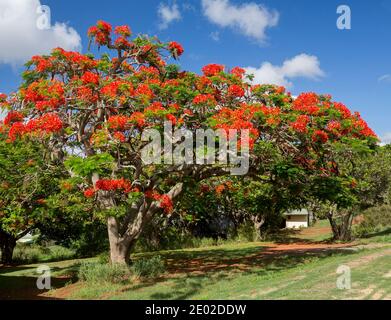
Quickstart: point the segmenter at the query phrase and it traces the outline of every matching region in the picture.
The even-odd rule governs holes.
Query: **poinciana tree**
[[[198,129],[219,129],[227,134],[230,129],[248,130],[250,147],[249,176],[268,175],[266,163],[271,161],[258,146],[268,142],[274,144],[286,161],[305,170],[308,174],[319,175],[333,167],[323,162],[323,155],[329,151],[328,146],[344,137],[374,142],[375,136],[358,114],[353,114],[342,104],[332,102],[330,97],[310,93],[301,95],[295,100],[282,87],[251,85],[243,69],[237,67],[227,70],[223,65],[213,64],[204,67],[201,75],[180,70],[176,65],[168,63],[171,58],[177,59],[183,52],[182,46],[176,42],[164,43],[146,36],[131,37],[129,26],[118,26],[113,31],[110,24],[100,21],[88,31],[90,37],[98,46],[107,48],[107,52],[99,58],[57,48],[50,55],[33,57],[24,76],[24,83],[18,92],[3,100],[3,105],[10,110],[8,126],[10,140],[14,141],[26,136],[42,140],[57,158],[65,162],[72,174],[84,180],[76,185],[84,193],[86,200],[96,205],[94,214],[107,220],[112,263],[128,263],[130,250],[145,226],[158,211],[170,212],[178,196],[183,192],[188,181],[200,181],[208,177],[230,174],[231,165],[226,163],[211,163],[185,160],[181,163],[146,163],[141,159],[147,143],[141,135],[147,129],[157,129],[163,135],[164,123],[170,123],[174,128],[194,132]],[[162,151],[157,160],[173,158]],[[169,142],[177,147],[181,141],[170,138]],[[198,149],[189,158],[194,159]]]

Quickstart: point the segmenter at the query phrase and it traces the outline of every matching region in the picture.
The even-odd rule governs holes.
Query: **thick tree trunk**
[[[119,228],[118,223],[114,217],[108,217],[108,233],[110,248],[110,262],[113,264],[130,264],[130,252],[135,240],[128,236],[121,237],[119,234]]]
[[[353,217],[353,213],[350,212],[345,214],[341,217],[341,221],[338,223],[331,213],[330,215],[329,213],[328,217],[332,230],[333,234],[333,238],[334,240],[347,241],[351,241],[352,239],[351,229],[352,225]]]
[[[262,240],[263,236],[262,233],[261,228],[265,222],[265,218],[262,216],[263,217],[258,216],[254,216],[251,218],[254,225],[254,227],[256,234],[257,239],[255,240]]]
[[[10,265],[12,262],[12,260],[14,249],[16,245],[16,238],[13,236],[6,233],[2,231],[0,231],[0,239],[1,259],[1,263],[5,265]]]
[[[114,217],[109,217],[107,221],[109,242],[110,246],[110,260],[112,264],[129,264],[130,260],[130,253],[145,225],[147,223],[151,220],[154,214],[159,208],[159,202],[148,203],[143,202],[141,205],[135,204],[130,208],[128,213],[124,219],[120,222]],[[168,195],[171,199],[174,199],[182,192],[183,184],[179,183],[171,189]],[[114,205],[112,199],[102,198],[102,203],[106,208]]]

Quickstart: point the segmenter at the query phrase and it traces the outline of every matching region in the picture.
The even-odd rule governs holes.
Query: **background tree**
[[[322,201],[316,203],[314,210],[318,216],[327,218],[330,222],[333,231],[334,239],[347,241],[351,240],[352,234],[351,230],[354,217],[361,214],[365,210],[371,207],[387,203],[389,194],[391,179],[391,160],[389,147],[380,147],[372,149],[365,145],[356,141],[349,144],[335,144],[333,152],[333,171],[328,173],[323,179],[316,178],[312,190],[315,190],[315,196]]]
[[[59,167],[53,166],[48,162],[44,161],[47,155],[39,144],[30,142],[26,140],[13,143],[7,142],[4,138],[4,131],[0,135],[0,247],[2,255],[0,260],[4,264],[10,264],[12,260],[13,251],[18,240],[37,227],[38,224],[48,219],[55,223],[56,217],[49,214],[46,203],[48,195],[58,191],[61,174]]]

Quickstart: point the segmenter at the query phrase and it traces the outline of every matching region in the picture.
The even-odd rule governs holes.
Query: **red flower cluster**
[[[130,26],[124,25],[123,26],[119,26],[115,27],[114,33],[118,35],[120,35],[124,37],[129,37],[131,35],[131,31],[129,27]]]
[[[127,116],[119,115],[115,115],[117,116],[113,116],[109,117],[108,121],[108,125],[110,129],[119,130],[126,130],[128,123],[129,119]]]
[[[215,97],[211,94],[199,94],[201,95],[197,95],[193,100],[193,103],[197,105],[204,104],[213,105],[217,104],[216,103]]]
[[[315,142],[319,142],[326,143],[328,141],[329,137],[327,133],[322,130],[316,130],[313,135],[312,138],[313,141]]]
[[[100,79],[99,75],[88,71],[86,72],[85,72],[81,78],[83,84],[91,84],[98,85],[99,83],[99,79]]]
[[[344,119],[350,118],[352,115],[350,111],[344,104],[335,102],[337,103],[335,103],[333,104],[334,108],[338,110],[341,114]]]
[[[159,207],[163,209],[166,213],[171,213],[173,210],[173,203],[171,198],[167,195],[161,195],[155,190],[151,191],[151,190],[145,192],[145,197],[159,202]]]
[[[239,97],[243,97],[245,93],[244,89],[241,86],[237,85],[231,85],[228,89],[228,93],[230,96]]]
[[[329,122],[327,126],[327,130],[334,132],[338,132],[341,128],[341,123],[339,121],[333,120]]]
[[[111,99],[115,99],[116,98],[120,95],[128,96],[132,96],[134,93],[133,85],[129,80],[129,82],[121,80],[116,80],[102,87],[101,92],[102,94]]]
[[[118,132],[114,132],[113,137],[117,140],[123,143],[124,142],[126,141],[126,137],[124,133],[117,131]]]
[[[88,36],[92,38],[95,38],[95,42],[99,45],[105,45],[109,44],[110,40],[110,34],[112,31],[112,26],[108,23],[101,20],[99,21],[98,21],[96,26],[89,28],[88,32]]]
[[[95,194],[96,190],[94,188],[90,188],[84,191],[84,196],[87,198],[91,198],[95,196]]]
[[[131,192],[131,182],[123,178],[115,180],[116,179],[102,179],[97,181],[95,185],[95,186],[97,190],[110,191],[114,191],[121,190],[127,193]]]
[[[213,118],[217,123],[215,126],[216,129],[222,129],[228,134],[230,129],[242,130],[243,129],[248,129],[250,134],[249,140],[249,144],[250,148],[252,148],[256,139],[259,137],[259,132],[254,126],[252,122],[254,118],[255,113],[262,112],[262,107],[255,106],[251,106],[246,104],[242,104],[240,108],[235,110],[228,108],[222,108]],[[229,139],[234,137],[228,137]]]
[[[296,120],[296,121],[291,123],[291,128],[298,132],[302,133],[306,133],[308,130],[307,126],[310,121],[310,120],[309,116],[305,115],[300,115]]]
[[[35,71],[40,72],[44,72],[49,71],[52,67],[53,69],[53,64],[54,58],[52,57],[34,56],[33,56],[31,60],[32,63],[36,65]]]
[[[17,122],[13,123],[8,133],[10,141],[14,141],[18,137],[30,133],[44,133],[48,134],[58,132],[63,128],[63,124],[60,118],[55,114],[50,113],[46,114],[39,118],[31,120],[25,124],[21,122]]]
[[[355,129],[359,131],[359,134],[364,136],[367,137],[373,137],[377,138],[377,136],[371,128],[369,128],[368,124],[362,119],[359,113],[355,113],[356,120],[355,120],[353,125]]]
[[[232,74],[236,76],[241,79],[242,79],[246,72],[243,68],[238,67],[234,67],[231,71],[231,75]]]
[[[154,95],[153,91],[151,90],[147,84],[140,84],[134,92],[136,96],[144,96],[150,99],[152,99]]]
[[[23,121],[24,117],[21,113],[14,111],[10,111],[7,115],[4,120],[4,125],[10,125],[15,122],[19,122]]]
[[[319,103],[320,103],[318,95],[314,93],[301,93],[294,101],[293,106],[293,110],[299,111],[310,115],[316,115],[320,110]]]
[[[204,66],[202,69],[203,74],[208,77],[217,75],[218,74],[224,71],[224,66],[222,65],[214,64],[211,64]]]
[[[174,42],[170,42],[168,47],[171,52],[173,52],[173,54],[177,56],[181,56],[183,54],[184,50],[182,46],[178,43],[173,41]]]
[[[141,112],[135,112],[130,116],[129,121],[137,123],[138,126],[141,127],[145,126],[146,122],[145,119],[145,115]]]
[[[166,117],[166,119],[170,121],[171,122],[173,126],[175,126],[177,122],[177,120],[175,116],[171,114],[167,114]]]
[[[36,108],[41,111],[48,109],[55,109],[64,104],[65,103],[63,83],[57,80],[48,81],[40,80],[41,81],[33,82],[27,89],[21,90],[24,95],[26,102],[30,102],[35,104]]]

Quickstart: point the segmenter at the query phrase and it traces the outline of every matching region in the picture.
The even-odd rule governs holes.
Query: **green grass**
[[[44,295],[45,298],[92,299],[263,299],[391,299],[391,234],[388,230],[359,241],[355,247],[335,249],[314,249],[302,251],[280,251],[276,253],[270,250],[272,243],[263,242],[253,243],[227,243],[222,245],[193,249],[162,251],[156,253],[136,254],[131,257],[135,261],[157,255],[161,256],[168,270],[163,276],[153,279],[130,280],[116,284],[106,283],[86,283],[81,282],[68,286],[72,282],[78,281],[75,277],[80,259],[47,264],[53,271],[53,284],[55,288],[65,288],[58,291],[54,290]],[[4,269],[0,269],[0,297],[38,298],[41,293],[33,288],[35,284],[37,264]],[[336,288],[337,268],[342,265],[351,266],[352,290],[341,290]],[[321,235],[312,232],[291,234],[290,237],[304,244],[309,244]],[[88,259],[82,261],[97,261],[97,259]],[[280,241],[285,244],[292,241]],[[318,225],[313,228],[324,228]],[[66,295],[61,294],[66,289]]]

